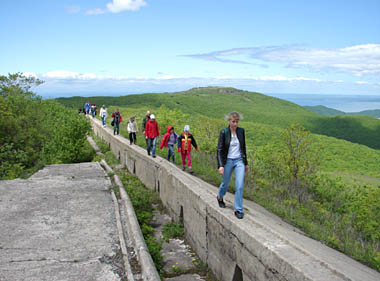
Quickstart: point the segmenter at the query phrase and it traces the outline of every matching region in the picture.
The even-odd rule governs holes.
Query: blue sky
[[[0,74],[19,72],[35,76],[46,82],[34,90],[42,96],[61,96],[103,94],[114,95],[149,92],[169,92],[203,86],[228,86],[266,93],[286,93],[361,94],[380,95],[380,1],[322,0],[299,1],[213,0],[172,1],[166,0],[34,0],[0,0],[1,43],[0,48]]]

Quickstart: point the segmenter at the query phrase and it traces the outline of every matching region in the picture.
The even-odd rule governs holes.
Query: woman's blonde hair
[[[232,119],[237,119],[242,120],[243,118],[242,114],[241,114],[237,112],[230,112],[229,114],[225,116],[225,118],[228,122],[229,121]]]

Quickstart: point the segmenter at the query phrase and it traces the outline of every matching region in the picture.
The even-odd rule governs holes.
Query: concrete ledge
[[[161,157],[154,158],[147,156],[145,149],[131,144],[121,136],[113,136],[113,131],[109,128],[103,128],[98,120],[91,120],[94,132],[110,145],[111,150],[128,169],[132,173],[136,175],[147,187],[159,193],[161,199],[173,218],[184,223],[186,238],[203,261],[207,263],[219,280],[223,281],[240,280],[291,280],[336,281],[340,280],[375,281],[380,280],[380,273],[320,243],[305,236],[294,228],[256,204],[245,200],[243,205],[247,208],[245,220],[238,220],[234,217],[232,206],[233,199],[231,195],[226,196],[227,209],[220,209],[217,204],[216,199],[217,188],[206,183],[197,178],[185,173]]]
[[[130,199],[126,192],[122,183],[117,175],[114,175],[114,182],[118,185],[120,192],[122,203],[127,214],[126,215],[127,226],[124,229],[127,231],[128,235],[132,240],[134,248],[138,256],[139,263],[141,267],[142,272],[142,276],[145,281],[160,281],[160,278],[158,274],[144,239],[135,213]],[[106,162],[102,159],[101,164],[105,169],[108,173],[113,173],[113,171]]]

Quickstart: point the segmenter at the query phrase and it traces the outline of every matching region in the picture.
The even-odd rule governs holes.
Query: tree
[[[285,150],[283,154],[283,159],[285,166],[285,175],[289,182],[292,189],[298,189],[299,199],[301,201],[302,194],[306,191],[307,185],[307,180],[308,176],[316,174],[319,167],[319,152],[314,145],[315,141],[312,135],[305,128],[300,125],[292,125],[284,131],[282,135],[285,143]]]
[[[27,77],[23,75],[24,74],[20,73],[10,74],[9,72],[8,76],[0,76],[0,96],[6,97],[10,95],[19,94],[31,97],[36,97],[35,93],[31,92],[30,89],[43,83],[43,81],[34,77]]]

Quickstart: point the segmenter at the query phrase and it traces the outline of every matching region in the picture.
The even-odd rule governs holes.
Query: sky
[[[135,93],[180,91],[203,86],[227,86],[264,93],[294,93],[311,94],[380,95],[380,0],[286,0],[171,0],[10,0],[0,0],[1,43],[0,48],[0,75],[19,72],[42,79],[44,83],[33,90],[42,96],[47,97],[82,95],[121,95]]]

